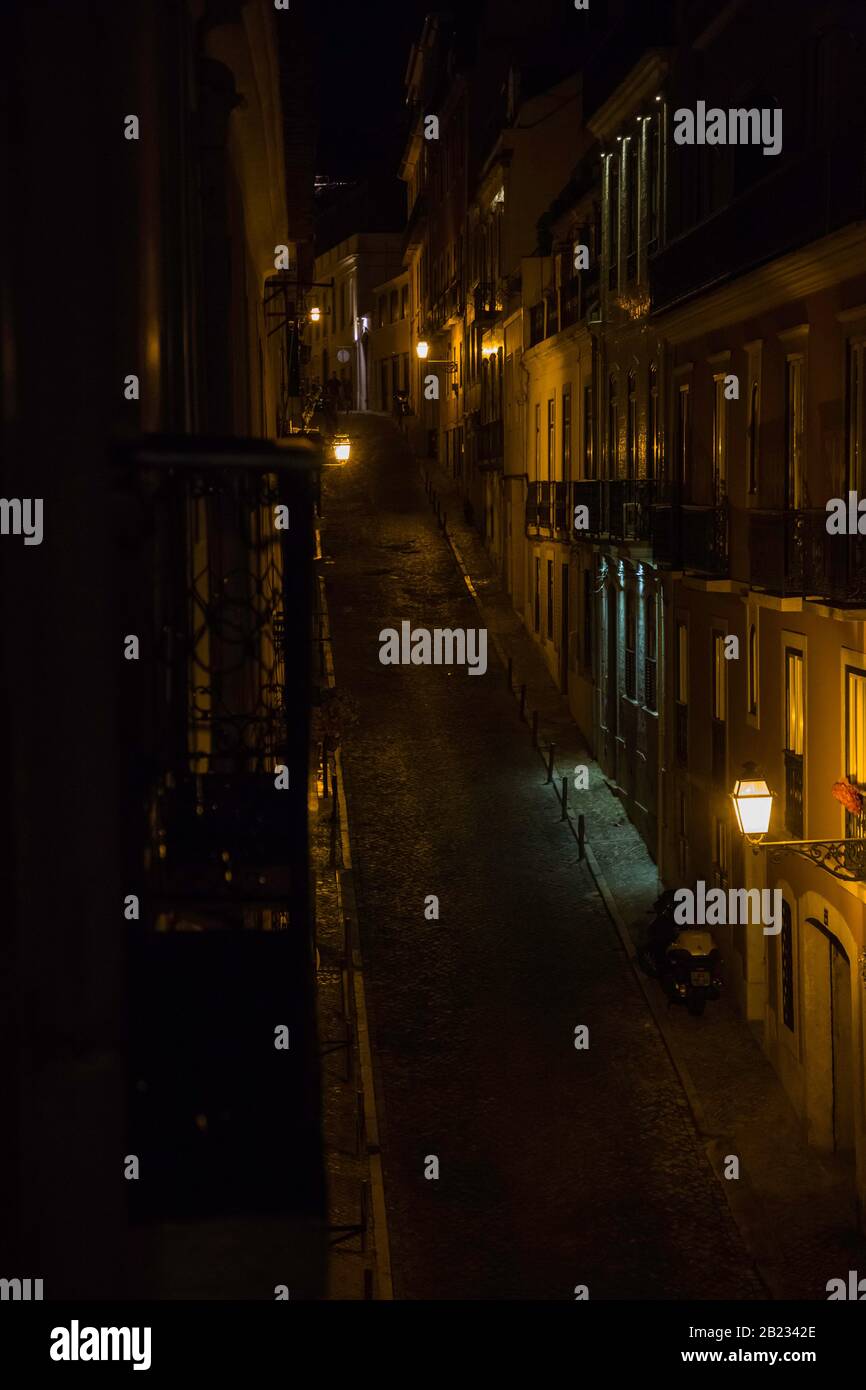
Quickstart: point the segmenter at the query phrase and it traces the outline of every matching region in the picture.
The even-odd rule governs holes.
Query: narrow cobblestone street
[[[353,461],[326,476],[323,532],[337,687],[352,709],[343,738],[361,936],[380,1097],[385,1186],[397,1298],[571,1299],[581,1283],[594,1298],[760,1298],[765,1296],[700,1144],[679,1081],[572,834],[561,822],[529,739],[516,737],[516,712],[491,649],[486,676],[469,676],[465,668],[380,665],[378,633],[385,626],[478,627],[478,614],[425,501],[416,465],[388,420],[352,417]],[[440,919],[425,921],[424,898],[439,897]],[[574,1047],[576,1026],[589,1027],[589,1050]],[[425,1179],[425,1162],[434,1154],[440,1163],[439,1179]]]

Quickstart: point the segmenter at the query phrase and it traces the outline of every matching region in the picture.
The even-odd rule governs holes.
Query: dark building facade
[[[301,1298],[322,1292],[325,1249],[306,834],[307,660],[312,509],[310,449],[287,437],[296,397],[304,282],[312,273],[312,162],[303,47],[280,36],[275,8],[263,1],[132,4],[12,6],[3,9],[2,63],[9,94],[0,149],[7,212],[1,229],[3,497],[42,499],[45,512],[41,545],[5,533],[0,544],[3,761],[3,1073],[2,1274],[44,1279],[45,1297],[270,1297],[279,1283]],[[285,1068],[273,1042],[277,1025],[292,1029]],[[289,505],[292,531],[276,530],[277,505]],[[275,790],[279,767],[289,767],[290,790]]]

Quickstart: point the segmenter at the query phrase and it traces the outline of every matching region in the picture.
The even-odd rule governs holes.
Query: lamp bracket
[[[772,862],[777,862],[788,852],[794,852],[843,881],[866,881],[866,838],[851,837],[827,841],[823,840],[777,841],[751,840],[755,855],[761,848],[768,849]],[[851,854],[844,846],[858,845],[862,847],[859,853]]]

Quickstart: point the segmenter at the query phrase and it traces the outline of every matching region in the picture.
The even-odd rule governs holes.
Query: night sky
[[[315,85],[320,97],[317,172],[354,179],[396,173],[405,129],[404,81],[411,44],[419,38],[426,13],[448,11],[431,0],[379,0],[371,5],[354,0],[332,0],[309,17],[317,35],[318,65],[323,79]],[[457,0],[460,16],[483,9],[482,0]]]

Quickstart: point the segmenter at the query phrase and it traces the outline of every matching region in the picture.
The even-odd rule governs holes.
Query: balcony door
[[[804,661],[802,651],[788,647],[785,652],[785,820],[788,833],[794,838],[801,839],[804,833],[803,795],[804,789],[804,738],[805,726],[804,703]]]
[[[677,394],[675,482],[683,498],[687,498],[690,478],[691,430],[690,390],[688,383],[680,383]]]
[[[713,504],[718,507],[724,502],[727,495],[727,401],[725,395],[725,374],[717,374],[714,379],[713,441],[712,446],[713,490]]]
[[[789,510],[800,510],[803,504],[804,438],[805,402],[805,362],[803,356],[790,356],[787,361],[785,404],[785,446],[786,462],[785,485],[785,507]]]
[[[616,751],[618,700],[618,656],[617,637],[618,591],[615,585],[610,585],[607,589],[607,651],[605,693],[606,704],[605,715],[605,722],[608,733],[607,747],[609,763],[609,768],[613,767]]]
[[[848,666],[845,673],[846,686],[845,711],[846,780],[858,788],[866,797],[866,671]],[[866,811],[856,812],[845,810],[845,837],[852,839],[866,838]],[[846,864],[860,876],[866,871],[866,845],[849,845],[845,847]]]

